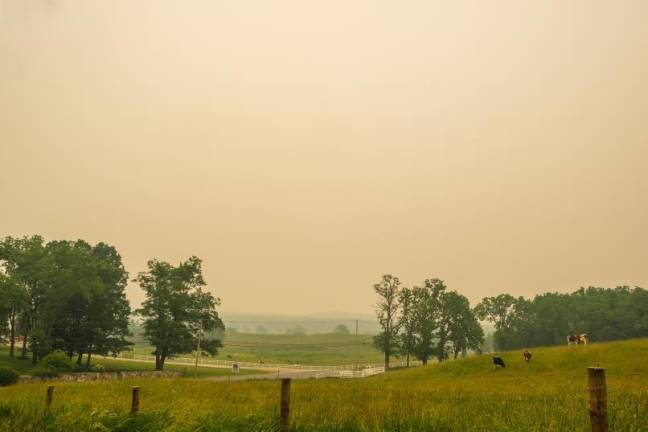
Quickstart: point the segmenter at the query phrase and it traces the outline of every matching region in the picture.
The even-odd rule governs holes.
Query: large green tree
[[[416,324],[416,338],[414,348],[415,356],[426,365],[430,357],[438,354],[440,345],[439,340],[439,330],[441,306],[440,299],[443,293],[447,289],[445,283],[439,279],[433,278],[424,280],[423,287],[413,287],[414,305],[413,311]]]
[[[408,368],[410,365],[410,358],[416,347],[416,332],[418,327],[417,318],[415,314],[416,300],[414,291],[410,288],[404,287],[401,291],[399,295],[400,312],[399,319],[399,327],[401,332],[400,337],[400,353],[406,357],[406,364]]]
[[[0,259],[7,275],[16,283],[22,284],[26,292],[26,304],[20,315],[23,343],[22,356],[26,357],[27,338],[32,349],[32,360],[34,364],[37,362],[39,354],[46,352],[49,346],[46,336],[48,326],[46,309],[49,307],[47,300],[48,296],[51,291],[51,278],[53,270],[51,260],[46,251],[43,237],[35,235],[36,236],[19,238],[5,237],[0,244]]]
[[[391,356],[398,350],[399,340],[399,324],[398,319],[399,297],[401,288],[401,284],[399,278],[389,275],[383,275],[380,282],[373,286],[374,290],[379,297],[379,300],[376,306],[376,312],[379,323],[381,327],[381,332],[374,337],[374,346],[384,353],[384,364],[386,369],[389,368]]]
[[[81,363],[82,356],[86,354],[86,366],[90,364],[93,353],[105,355],[111,353],[116,354],[131,345],[125,338],[129,335],[128,328],[130,308],[125,296],[125,290],[128,278],[120,257],[115,248],[104,243],[93,246],[80,240],[75,242],[60,241],[48,243],[47,247],[52,255],[57,271],[53,281],[58,291],[55,314],[58,318],[51,333],[54,348],[63,350],[71,357],[77,354],[77,363]]]
[[[87,354],[88,365],[92,352],[105,354],[118,352],[128,345],[125,338],[128,333],[128,318],[130,311],[125,295],[127,276],[117,252],[113,247],[100,243],[94,247],[82,240],[72,241],[52,241],[46,244],[40,236],[19,238],[6,237],[0,243],[0,256],[3,274],[9,280],[2,284],[5,294],[0,301],[4,309],[10,308],[9,321],[12,338],[19,329],[24,338],[22,353],[26,355],[28,338],[33,362],[55,349],[63,350],[71,357],[76,354],[80,362],[82,354]]]
[[[440,311],[439,338],[437,354],[437,358],[441,361],[448,358],[451,352],[456,359],[459,354],[465,356],[468,350],[479,351],[480,348],[484,341],[484,333],[476,317],[470,307],[468,299],[464,296],[454,291],[441,293],[440,302]]]
[[[514,347],[516,336],[515,330],[516,324],[520,322],[522,318],[521,312],[524,300],[522,297],[516,298],[508,294],[501,294],[495,297],[486,297],[475,307],[474,312],[479,319],[488,321],[494,324],[495,328],[494,341],[495,345],[498,350],[505,350]]]
[[[14,277],[13,278],[0,270],[0,319],[2,322],[0,325],[5,325],[8,334],[9,346],[9,353],[10,357],[14,357],[15,353],[15,342],[18,331],[19,319],[20,315],[27,308],[28,302],[27,292],[23,284]]]
[[[471,309],[467,298],[454,291],[448,291],[444,282],[440,279],[433,278],[424,280],[423,287],[403,288],[399,294],[399,335],[401,354],[405,354],[409,365],[409,354],[413,354],[426,365],[431,357],[436,356],[439,362],[448,358],[449,353],[453,353],[455,358],[460,354],[465,355],[468,350],[478,351],[484,339],[483,331]]]
[[[148,271],[140,273],[136,280],[147,296],[137,313],[142,317],[145,337],[155,348],[156,370],[162,370],[167,359],[178,354],[192,352],[200,343],[200,349],[215,355],[222,342],[215,335],[215,330],[224,330],[224,326],[216,310],[216,306],[220,304],[220,300],[202,289],[206,284],[203,278],[201,260],[194,256],[176,266],[162,261],[154,260],[148,262]]]

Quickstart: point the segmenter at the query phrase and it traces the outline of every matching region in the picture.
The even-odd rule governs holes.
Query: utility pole
[[[355,334],[357,340],[358,334],[358,321],[356,318],[355,325]]]

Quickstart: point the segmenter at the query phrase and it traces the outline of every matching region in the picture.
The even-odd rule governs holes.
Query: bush
[[[59,376],[59,372],[55,370],[46,367],[40,366],[39,366],[32,369],[31,374],[34,376],[42,378],[55,378]]]
[[[0,367],[0,386],[8,386],[17,383],[18,379],[20,375],[15,369],[8,367]]]
[[[60,372],[70,371],[72,369],[72,365],[68,356],[61,352],[54,352],[43,357],[38,366],[49,369],[53,371]]]
[[[101,364],[96,364],[92,367],[93,371],[102,373],[106,371],[106,367]]]

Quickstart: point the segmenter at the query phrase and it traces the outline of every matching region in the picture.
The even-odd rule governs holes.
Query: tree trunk
[[[77,365],[81,365],[82,361],[83,352],[79,352],[77,358],[76,363]]]
[[[155,369],[156,371],[160,371],[163,370],[164,362],[164,357],[157,353],[155,355],[156,359],[155,360]]]
[[[386,350],[384,354],[384,358],[385,370],[389,369],[390,361],[390,354],[388,350]]]
[[[86,368],[89,368],[91,363],[92,347],[92,345],[91,344],[88,348],[86,363]]]
[[[409,369],[410,365],[410,354],[411,353],[407,352],[406,361],[406,365]]]
[[[426,355],[424,358],[423,356],[422,363],[423,365],[427,365],[428,361],[428,357]]]
[[[16,315],[13,311],[10,317],[10,348],[9,353],[10,357],[14,357],[15,343],[15,323]]]
[[[27,333],[26,331],[23,335],[23,340],[22,344],[21,357],[22,359],[26,359],[27,357]]]
[[[167,357],[168,356],[164,355],[161,358],[161,364],[160,371],[162,371],[164,367],[165,361]]]
[[[440,337],[439,342],[437,346],[437,357],[439,362],[442,362],[445,358],[445,352],[446,338],[444,334],[443,333]]]

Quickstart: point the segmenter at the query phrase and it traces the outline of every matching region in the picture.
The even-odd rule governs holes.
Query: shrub
[[[58,372],[63,372],[68,371],[72,369],[72,365],[69,358],[62,352],[55,352],[47,355],[40,361],[39,365],[50,370]]]
[[[17,382],[20,375],[15,369],[8,367],[0,367],[0,386],[7,386],[15,384]]]
[[[95,364],[92,368],[95,372],[99,372],[102,373],[106,371],[106,367],[101,364]]]

